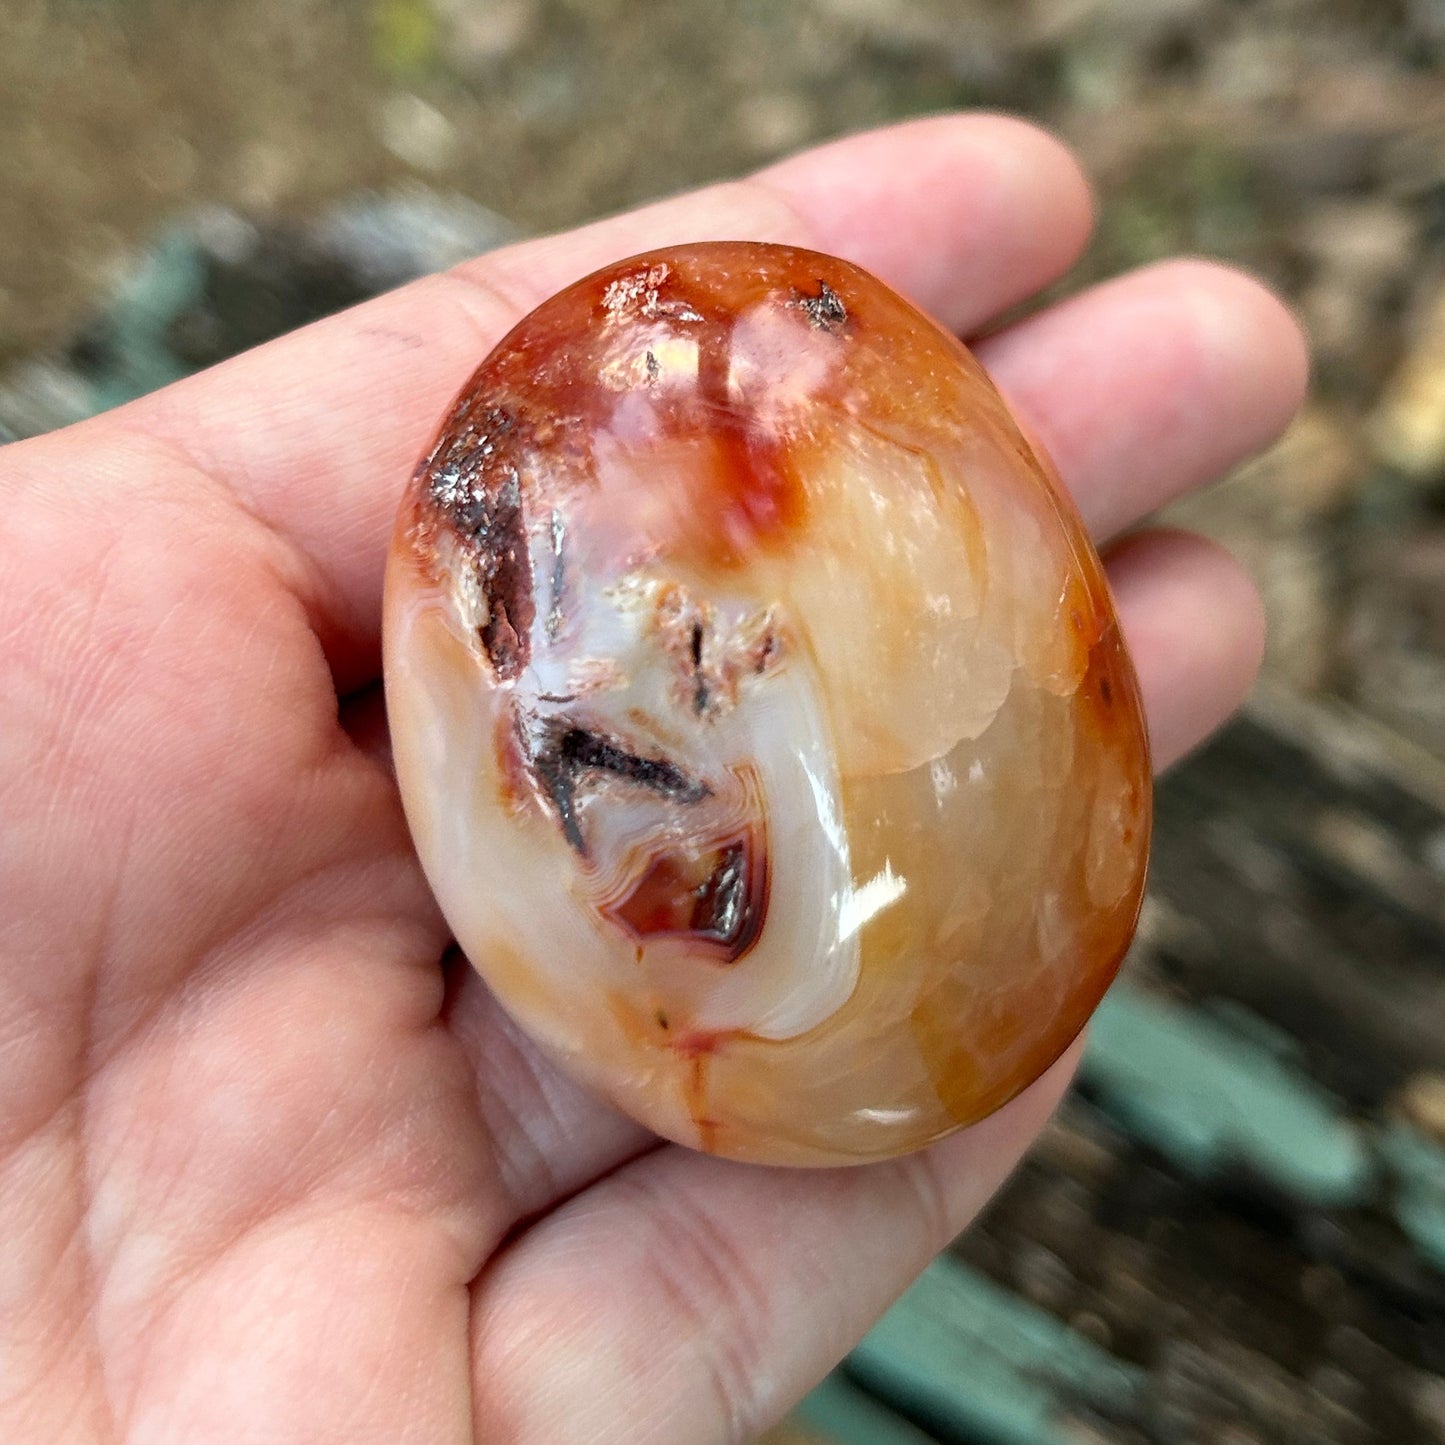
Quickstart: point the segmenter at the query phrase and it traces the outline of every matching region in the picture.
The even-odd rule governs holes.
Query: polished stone
[[[788,1163],[844,1163],[912,1150],[999,1107],[1057,1059],[1100,1000],[1132,935],[1143,885],[1152,801],[1139,695],[1099,562],[1068,499],[967,350],[881,283],[844,261],[789,247],[711,242],[623,261],[559,293],[519,323],[472,376],[406,493],[388,565],[385,674],[397,773],[421,861],[461,945],[506,1006],[557,1059],[663,1135],[729,1156]]]

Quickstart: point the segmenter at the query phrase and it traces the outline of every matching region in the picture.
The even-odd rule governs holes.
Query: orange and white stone
[[[860,1161],[912,1150],[999,1107],[1042,1072],[1076,1035],[1112,978],[1134,929],[1144,879],[1152,795],[1140,700],[1098,560],[1072,508],[964,347],[854,265],[803,250],[747,243],[707,243],[630,259],[571,286],[522,320],[475,372],[413,480],[402,507],[386,580],[386,687],[397,774],[419,855],[459,943],[508,1009],[561,1062],[666,1137],[733,1157],[796,1164]]]

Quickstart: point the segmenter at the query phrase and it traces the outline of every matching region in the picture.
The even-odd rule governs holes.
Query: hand
[[[858,260],[967,337],[1065,271],[1086,242],[1091,202],[1077,167],[1057,143],[1019,122],[982,116],[921,121],[831,145],[738,182],[486,257],[312,327],[108,416],[0,452],[0,1435],[6,1442],[395,1442],[742,1441],[786,1411],[986,1201],[1046,1119],[1070,1077],[1073,1054],[996,1116],[914,1158],[845,1172],[746,1168],[664,1145],[552,1070],[516,1032],[449,944],[412,853],[385,757],[377,684],[381,567],[402,483],[460,382],[521,312],[603,262],[661,244],[721,236],[791,241]],[[1251,280],[1203,263],[1179,261],[1108,283],[977,342],[977,352],[1062,473],[1102,541],[1271,441],[1300,402],[1307,365],[1287,312]],[[1249,583],[1228,556],[1186,535],[1143,534],[1108,554],[1161,765],[1202,739],[1243,698],[1261,655],[1261,612]]]

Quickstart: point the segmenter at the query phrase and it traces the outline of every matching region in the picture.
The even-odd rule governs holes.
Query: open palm
[[[376,681],[382,561],[401,484],[456,387],[520,312],[607,260],[661,244],[723,236],[792,242],[856,259],[968,337],[1063,272],[1087,240],[1090,200],[1075,165],[1057,143],[1017,121],[968,116],[919,122],[842,142],[742,181],[489,257],[397,292],[96,421],[0,451],[0,1440],[29,1442],[699,1442],[744,1440],[777,1417],[832,1364],[1002,1180],[1061,1094],[1069,1059],[994,1118],[911,1159],[850,1171],[746,1168],[664,1145],[550,1069],[455,958],[410,847],[387,762]],[[1113,282],[990,336],[976,347],[1025,424],[1051,451],[1097,536],[1109,536],[1271,440],[1299,402],[1305,370],[1301,340],[1283,308],[1246,278],[1198,263],[1171,263]],[[1259,658],[1259,608],[1234,563],[1199,540],[1156,533],[1115,548],[1109,564],[1163,763],[1204,737],[1242,697]]]

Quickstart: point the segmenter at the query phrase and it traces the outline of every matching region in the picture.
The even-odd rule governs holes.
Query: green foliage
[[[436,62],[439,49],[439,24],[429,0],[373,0],[370,16],[370,51],[373,63],[382,72],[402,81],[414,79],[429,72]]]

